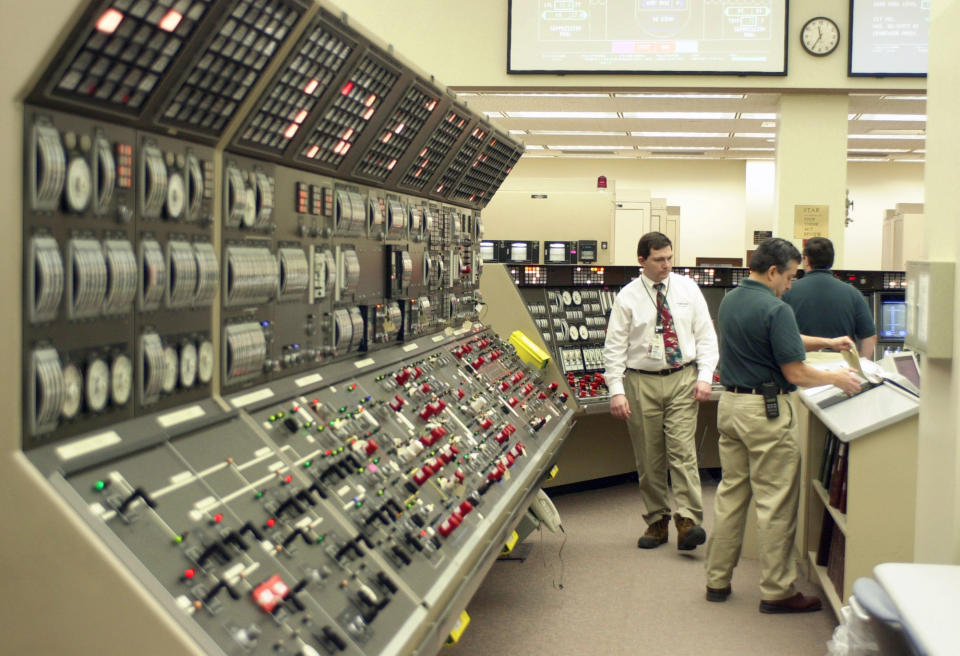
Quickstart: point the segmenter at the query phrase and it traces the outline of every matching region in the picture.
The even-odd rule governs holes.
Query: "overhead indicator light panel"
[[[422,191],[437,172],[441,164],[460,137],[470,121],[469,116],[457,108],[447,112],[444,118],[434,129],[426,144],[422,148],[399,184],[403,187]]]
[[[363,156],[357,168],[358,174],[378,180],[384,180],[396,166],[398,161],[405,155],[411,143],[415,140],[439,102],[439,98],[435,94],[425,91],[415,83],[408,90],[382,127],[380,133]]]
[[[298,46],[294,48],[272,85],[264,93],[240,134],[240,143],[282,153],[312,114],[318,101],[328,89],[356,45],[335,33],[326,22],[318,19],[305,33]]]

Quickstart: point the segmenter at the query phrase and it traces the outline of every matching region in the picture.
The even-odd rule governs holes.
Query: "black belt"
[[[750,394],[763,395],[763,390],[760,388],[751,388],[735,386],[725,386],[725,391],[741,394]],[[778,389],[778,394],[789,394],[789,390]]]
[[[680,366],[656,371],[651,371],[629,368],[627,368],[627,371],[635,372],[648,375],[667,376],[675,373],[695,364],[695,361],[690,361]]]

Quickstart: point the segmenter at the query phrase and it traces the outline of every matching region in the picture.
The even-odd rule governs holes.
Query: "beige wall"
[[[844,269],[881,269],[882,230],[884,211],[895,207],[897,203],[924,203],[924,165],[917,163],[882,163],[865,162],[847,165],[847,184],[850,199],[854,202],[852,213],[853,223],[846,228]]]

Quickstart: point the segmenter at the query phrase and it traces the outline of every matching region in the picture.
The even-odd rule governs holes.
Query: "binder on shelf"
[[[840,443],[835,456],[831,475],[830,484],[828,488],[830,505],[836,508],[840,507],[843,488],[847,470],[847,456],[849,445],[845,443]]]
[[[816,564],[823,567],[828,565],[831,541],[833,533],[837,528],[828,510],[824,507],[823,512],[823,517],[820,536],[816,558]]]
[[[833,583],[837,593],[840,598],[844,598],[843,586],[845,562],[845,537],[841,531],[837,530],[833,530],[831,534],[827,568],[827,573],[828,577]]]

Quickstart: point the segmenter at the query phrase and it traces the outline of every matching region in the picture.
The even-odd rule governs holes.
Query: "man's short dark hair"
[[[807,240],[803,250],[803,255],[808,258],[811,268],[816,269],[828,269],[833,266],[835,255],[834,247],[830,239],[822,237],[815,237]]]
[[[639,240],[637,246],[637,257],[648,258],[652,250],[658,250],[672,246],[671,240],[663,233],[654,231],[644,234]]]
[[[783,273],[789,266],[790,261],[800,262],[802,258],[798,249],[789,241],[779,238],[769,238],[760,243],[751,257],[749,265],[749,270],[764,273],[772,266],[776,266],[779,273]]]

